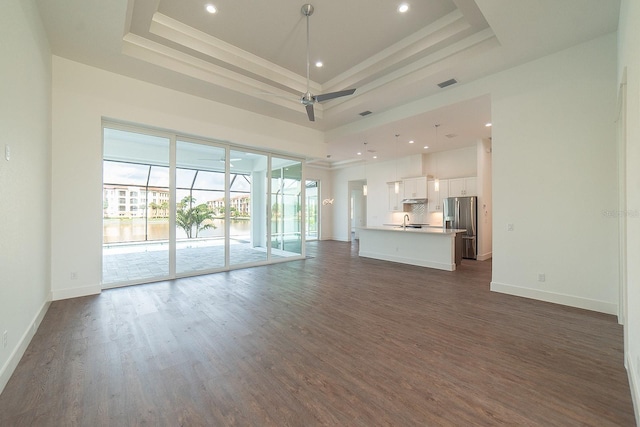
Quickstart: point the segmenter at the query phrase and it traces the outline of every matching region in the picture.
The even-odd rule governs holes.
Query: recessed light
[[[315,64],[315,65],[317,68],[321,68],[323,66],[323,62],[321,61],[317,61]]]
[[[398,6],[398,12],[403,13],[407,12],[409,9],[409,5],[407,3],[403,3]]]
[[[425,146],[422,148],[427,149],[429,148],[429,146]]]
[[[413,144],[414,142],[414,140],[410,140],[409,143],[409,144]]]
[[[377,159],[378,158],[376,154],[375,156],[374,154],[373,159]]]
[[[217,11],[216,7],[212,4],[207,4],[205,7],[206,11],[212,14],[215,14]]]
[[[359,156],[363,154],[361,152],[357,152],[357,156],[358,154]]]
[[[487,123],[486,122],[485,127],[491,127],[492,125],[492,123]]]

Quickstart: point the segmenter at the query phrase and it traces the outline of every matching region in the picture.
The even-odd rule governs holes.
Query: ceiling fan
[[[307,89],[306,93],[304,93],[300,99],[300,102],[305,106],[308,117],[310,121],[315,121],[314,108],[314,104],[317,102],[322,102],[344,96],[351,95],[355,92],[356,89],[351,89],[323,94],[315,95],[311,94],[310,89],[310,79],[309,40],[309,18],[314,12],[314,7],[310,4],[304,4],[301,9],[301,13],[306,17],[307,31],[306,56],[306,67]]]

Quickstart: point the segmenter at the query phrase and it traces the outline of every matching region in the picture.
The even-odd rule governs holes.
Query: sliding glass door
[[[302,240],[302,164],[294,160],[272,157],[271,178],[271,239],[272,257],[283,257],[298,256],[302,254]]]
[[[104,129],[103,191],[103,285],[148,281],[169,277],[169,229],[170,187],[169,164],[170,138],[113,129]]]
[[[319,181],[315,180],[306,180],[306,205],[305,203],[306,215],[305,227],[306,233],[306,241],[315,240],[319,240],[319,234],[320,220],[319,216],[320,212],[319,207]]]
[[[276,157],[219,143],[191,140],[173,135],[161,135],[115,125],[104,128],[103,191],[103,286],[108,287],[167,279],[268,263],[276,259],[301,257],[303,253],[304,231],[304,189],[302,183],[302,164],[299,160]]]
[[[176,239],[176,275],[221,269],[225,266],[225,240],[226,232],[224,216],[225,196],[225,157],[226,148],[178,140],[176,144],[176,210],[175,217]]]
[[[267,223],[266,218],[267,192],[264,185],[267,168],[268,156],[252,152],[231,149],[230,154],[229,170],[230,174],[228,219],[229,225],[229,262],[231,266],[260,263],[268,260],[267,242],[264,238]]]

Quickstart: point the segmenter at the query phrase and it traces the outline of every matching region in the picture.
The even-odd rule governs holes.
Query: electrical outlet
[[[72,280],[76,280],[77,278],[77,272],[71,272],[70,275],[70,279]]]
[[[538,273],[538,281],[540,282],[544,282],[546,281],[546,277],[545,273]]]
[[[510,223],[508,224],[507,225],[507,231],[514,231],[514,224]]]
[[[3,334],[3,348],[6,348],[8,343],[8,331],[5,330]]]

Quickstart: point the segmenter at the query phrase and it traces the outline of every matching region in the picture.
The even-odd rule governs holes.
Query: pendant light
[[[398,194],[399,192],[400,181],[398,179],[398,157],[397,159],[398,153],[398,140],[399,134],[395,134],[396,139],[395,142],[396,159],[395,162],[395,173],[394,190],[395,194]]]
[[[435,173],[434,182],[434,189],[437,193],[439,190],[439,180],[437,176],[437,156],[435,159],[436,165],[435,169],[436,169]],[[441,124],[436,124],[434,125],[435,129],[435,142],[437,148],[438,138],[438,128]],[[433,154],[436,155],[436,153]]]
[[[364,157],[365,155],[364,162],[364,172],[365,184],[364,184],[362,189],[363,191],[363,196],[365,196],[366,197],[368,192],[367,185],[366,163],[367,159],[367,142],[364,142]]]

